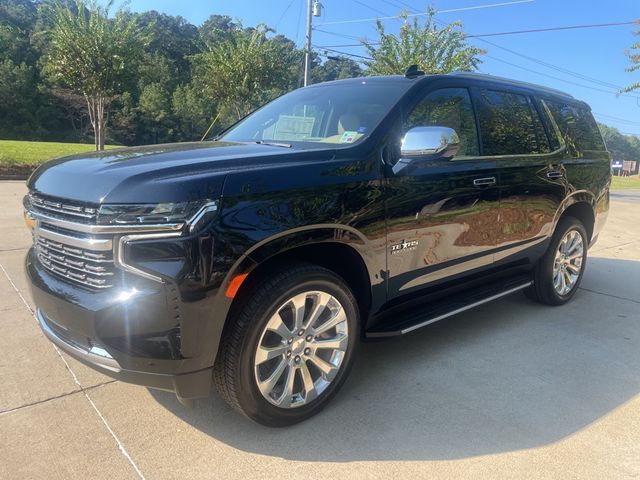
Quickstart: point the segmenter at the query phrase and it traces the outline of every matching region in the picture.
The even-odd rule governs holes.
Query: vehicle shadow
[[[341,392],[321,414],[301,424],[283,429],[271,429],[257,425],[235,413],[215,393],[210,399],[198,401],[192,409],[181,406],[172,394],[152,390],[153,398],[181,419],[221,442],[248,452],[302,461],[430,460],[461,458],[536,447],[561,440],[604,416],[640,392],[640,298],[624,296],[630,282],[640,286],[640,261],[600,258],[591,258],[582,289],[570,304],[556,308],[537,305],[519,293],[430,326],[413,335],[384,342],[362,344],[354,370]]]

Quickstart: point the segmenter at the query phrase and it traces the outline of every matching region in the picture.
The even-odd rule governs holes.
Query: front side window
[[[233,127],[220,138],[224,141],[251,142],[263,141],[268,142],[285,142],[296,146],[311,147],[324,144],[349,145],[359,142],[371,133],[398,101],[406,89],[396,84],[380,84],[364,82],[349,84],[337,83],[317,86],[296,90],[277,99],[258,110]]]
[[[541,136],[541,123],[535,121],[533,108],[527,96],[508,92],[482,89],[479,96],[478,113],[482,143],[483,155],[523,155],[549,152],[548,138]]]
[[[475,156],[479,155],[478,138],[472,105],[468,90],[464,88],[443,88],[427,94],[406,117],[403,124],[403,134],[413,127],[424,126],[439,126],[451,128],[458,134],[460,141],[460,147],[456,157]]]

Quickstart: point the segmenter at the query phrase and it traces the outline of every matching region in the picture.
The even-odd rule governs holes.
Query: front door
[[[460,138],[460,150],[452,160],[439,159],[420,163],[411,173],[401,176],[389,175],[387,179],[387,245],[388,295],[389,299],[432,285],[440,280],[490,266],[493,261],[493,250],[497,244],[499,203],[496,164],[495,159],[481,158],[475,118],[469,90],[461,87],[446,87],[426,92],[405,115],[402,122],[402,135],[411,128],[419,126],[439,126],[453,128]]]

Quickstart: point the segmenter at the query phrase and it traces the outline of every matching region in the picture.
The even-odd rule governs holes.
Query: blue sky
[[[574,76],[534,62],[516,54],[524,55],[612,85],[625,86],[640,80],[640,73],[632,74],[624,71],[630,63],[624,52],[634,41],[640,41],[640,37],[632,35],[632,31],[640,26],[624,26],[489,37],[485,37],[497,47],[473,38],[472,43],[487,50],[480,72],[538,83],[565,91],[589,103],[600,121],[618,128],[621,132],[640,135],[640,90],[633,95],[616,97],[613,88]],[[468,35],[582,24],[622,22],[640,18],[640,0],[535,0],[531,2],[438,14],[437,19],[446,22],[461,20]],[[173,0],[132,0],[128,7],[136,11],[155,10],[184,17],[194,24],[200,24],[211,14],[224,14],[241,20],[246,27],[263,22],[302,45],[304,41],[306,0],[235,1],[191,0],[180,2]],[[312,19],[317,29],[333,32],[337,35],[314,31],[312,44],[322,46],[359,43],[343,36],[376,38],[374,21],[331,24],[340,21],[396,15],[409,4],[414,12],[424,12],[429,3],[440,11],[501,3],[511,0],[442,0],[431,2],[416,0],[321,0],[324,10],[322,17]],[[353,54],[366,55],[362,47],[331,47]],[[401,24],[399,20],[384,20],[388,32],[396,32]],[[517,54],[506,51],[496,46],[508,48]]]

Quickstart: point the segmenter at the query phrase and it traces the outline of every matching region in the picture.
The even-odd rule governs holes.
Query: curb
[[[29,174],[12,174],[4,175],[0,174],[0,181],[25,181],[29,178]]]

